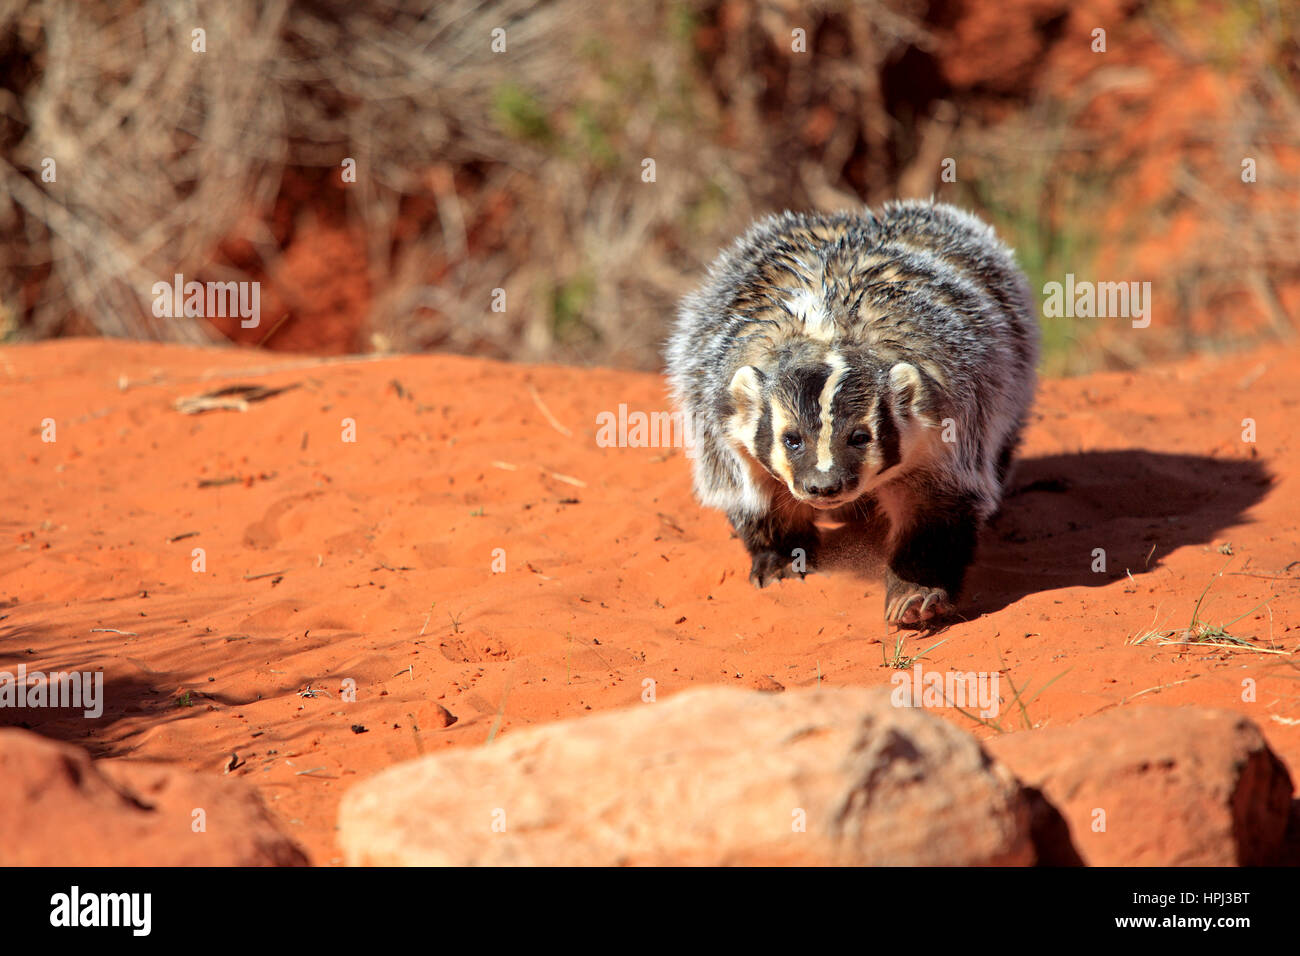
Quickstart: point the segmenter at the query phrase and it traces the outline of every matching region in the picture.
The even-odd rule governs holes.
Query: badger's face
[[[730,435],[799,500],[819,509],[829,510],[846,505],[898,473],[897,469],[924,440],[922,430],[933,421],[922,376],[910,363],[883,365],[867,354],[801,342],[775,354],[767,364],[742,366],[733,376],[729,388],[733,410],[729,423]]]

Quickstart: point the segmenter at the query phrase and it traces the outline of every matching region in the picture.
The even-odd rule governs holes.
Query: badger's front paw
[[[776,551],[763,551],[754,554],[749,579],[756,587],[763,588],[773,581],[793,577],[804,578],[806,571],[805,557],[801,554],[793,558]]]
[[[889,571],[886,577],[885,618],[887,623],[907,625],[921,624],[944,616],[952,612],[953,606],[948,591],[939,587],[928,587],[904,580]]]

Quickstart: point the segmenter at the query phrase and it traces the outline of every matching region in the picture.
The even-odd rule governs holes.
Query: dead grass
[[[1231,559],[1215,574],[1202,590],[1193,609],[1189,623],[1183,628],[1165,629],[1151,628],[1130,636],[1126,641],[1129,645],[1136,646],[1149,644],[1162,647],[1194,646],[1219,648],[1235,651],[1289,656],[1291,652],[1276,646],[1271,637],[1272,613],[1269,609],[1270,636],[1265,647],[1263,643],[1231,634],[1228,629],[1263,608],[1267,608],[1274,595],[1249,610],[1226,622],[1213,625],[1201,617],[1201,610],[1208,594],[1215,581],[1224,574]]]

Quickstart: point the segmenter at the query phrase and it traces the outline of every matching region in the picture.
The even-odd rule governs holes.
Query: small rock
[[[445,707],[435,701],[425,701],[417,706],[413,711],[419,730],[430,731],[447,728],[456,723],[458,718]]]

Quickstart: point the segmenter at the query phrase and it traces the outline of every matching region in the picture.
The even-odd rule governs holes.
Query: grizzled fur
[[[816,555],[818,510],[840,519],[864,515],[868,506],[889,520],[886,619],[913,624],[950,610],[974,553],[979,527],[998,507],[1035,385],[1038,332],[1027,284],[1010,251],[981,220],[949,205],[909,200],[885,205],[882,210],[826,215],[788,213],[763,220],[718,257],[702,287],[684,299],[666,354],[671,385],[696,442],[693,483],[702,504],[724,510],[752,556],[751,579],[760,586],[802,570]]]

